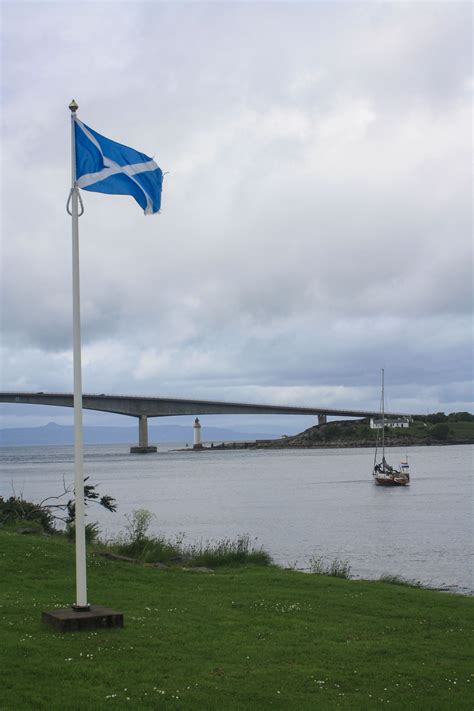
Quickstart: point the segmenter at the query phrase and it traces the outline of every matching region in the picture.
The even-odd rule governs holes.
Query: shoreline
[[[332,449],[375,449],[375,443],[359,442],[336,442],[312,444],[285,444],[277,440],[258,440],[250,441],[222,442],[218,444],[211,443],[210,445],[206,444],[198,448],[191,447],[179,448],[171,451],[187,452],[214,451],[229,451],[246,449],[251,450],[289,449],[293,450]],[[474,440],[464,440],[455,442],[436,441],[428,442],[390,442],[386,443],[386,448],[431,447],[444,446],[459,446],[474,445]]]

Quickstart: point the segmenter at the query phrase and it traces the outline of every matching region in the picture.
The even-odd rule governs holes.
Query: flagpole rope
[[[70,216],[72,216],[72,212],[70,209],[71,202],[74,191],[75,190],[77,190],[77,194],[80,207],[80,212],[78,212],[78,217],[82,216],[84,213],[84,207],[82,199],[79,191],[76,187],[72,187],[74,188],[71,188],[67,202],[66,208],[67,212]]]

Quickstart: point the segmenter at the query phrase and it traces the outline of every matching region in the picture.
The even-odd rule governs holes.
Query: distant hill
[[[74,441],[74,427],[59,425],[51,422],[43,427],[9,428],[0,429],[0,446],[67,445],[72,445]],[[84,426],[84,443],[89,445],[102,444],[125,444],[136,445],[138,438],[138,427],[120,427]],[[166,443],[193,443],[193,426],[168,425],[156,426],[151,425],[149,429],[149,444]],[[271,439],[276,436],[268,433],[254,433],[237,432],[230,429],[205,426],[202,431],[203,442],[242,441],[254,441],[258,439]]]
[[[385,437],[385,443],[387,447],[425,445],[456,444],[474,444],[474,416],[469,413],[452,413],[448,416],[441,412],[424,417],[416,416],[408,428],[386,428]],[[362,420],[352,420],[336,421],[311,427],[299,434],[266,442],[257,442],[258,448],[306,448],[375,447],[378,430],[370,429],[369,419]]]
[[[341,420],[311,427],[296,435],[280,438],[274,433],[257,432],[254,426],[249,427],[249,432],[241,432],[230,429],[208,426],[202,428],[203,443],[213,442],[216,446],[222,442],[255,442],[258,448],[375,447],[377,431],[370,428],[368,419],[358,420]],[[386,429],[385,439],[387,447],[438,444],[474,444],[474,415],[467,413],[440,413],[414,417],[410,427],[405,429]],[[0,429],[0,446],[69,445],[74,444],[74,427],[51,423],[40,427],[12,428]],[[137,445],[139,427],[84,426],[84,442],[89,445],[104,444],[122,444]],[[180,425],[149,425],[149,444],[170,443],[193,443],[193,427]]]

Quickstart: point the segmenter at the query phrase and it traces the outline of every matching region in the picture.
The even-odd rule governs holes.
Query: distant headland
[[[270,440],[258,440],[254,442],[213,443],[212,449],[247,448],[270,449],[295,448],[343,448],[374,447],[377,439],[377,430],[368,418],[358,420],[340,420],[313,426],[298,434]],[[467,412],[460,412],[447,414],[440,412],[422,416],[414,416],[402,427],[393,426],[389,421],[385,428],[385,444],[389,447],[400,447],[442,445],[474,444],[474,415]]]

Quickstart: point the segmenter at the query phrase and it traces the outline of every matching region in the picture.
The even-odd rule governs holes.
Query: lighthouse
[[[195,421],[193,426],[194,434],[194,442],[193,449],[202,449],[201,434],[201,425],[199,420],[196,416]]]

